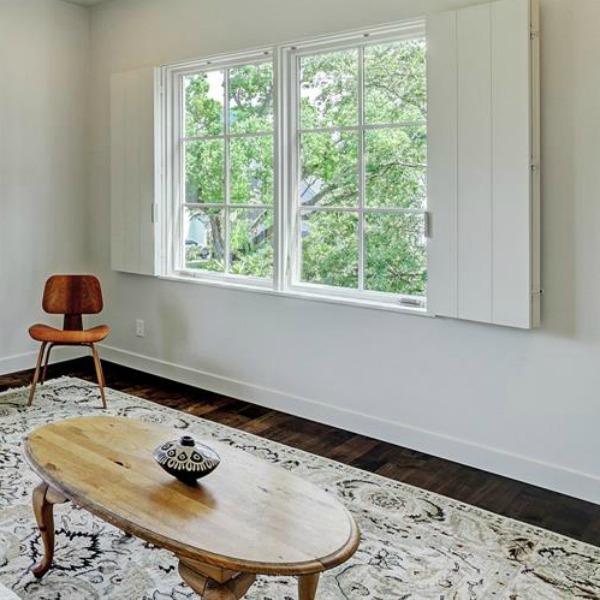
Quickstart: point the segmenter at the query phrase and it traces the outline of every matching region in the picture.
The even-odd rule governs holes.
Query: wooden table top
[[[186,486],[163,471],[152,457],[152,450],[162,442],[180,437],[187,432],[125,418],[99,416],[69,419],[44,426],[31,433],[25,442],[25,454],[31,466],[41,478],[76,504],[125,531],[171,551],[179,556],[197,560],[220,568],[254,573],[300,575],[319,572],[341,564],[357,550],[359,539],[358,529],[350,513],[333,497],[314,485],[280,468],[216,441],[199,439],[215,449],[221,457],[221,465],[195,487]]]

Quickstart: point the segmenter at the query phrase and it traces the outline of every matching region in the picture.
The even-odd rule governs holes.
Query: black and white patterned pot
[[[153,455],[157,463],[168,473],[172,475],[187,485],[192,485],[199,479],[213,472],[220,463],[220,457],[211,447],[196,442],[191,436],[184,436],[177,440],[169,441],[162,444],[154,450]]]

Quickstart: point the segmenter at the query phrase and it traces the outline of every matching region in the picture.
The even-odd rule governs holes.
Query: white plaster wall
[[[89,10],[56,0],[0,0],[0,370],[4,373],[31,366],[36,346],[28,339],[27,328],[41,316],[41,298],[44,281],[51,272],[76,272],[86,269],[87,145],[87,73],[89,66]]]
[[[128,364],[317,419],[561,491],[600,502],[600,385],[600,60],[600,3],[595,0],[542,0],[543,153],[543,327],[530,332],[457,321],[416,317],[114,273],[109,270],[109,74],[113,72],[392,21],[476,2],[446,0],[118,0],[92,10],[90,251],[106,287],[107,319],[114,329],[103,356]],[[146,338],[134,337],[135,318],[146,320]]]

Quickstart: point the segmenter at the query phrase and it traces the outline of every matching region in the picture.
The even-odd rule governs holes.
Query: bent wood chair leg
[[[55,537],[53,509],[54,505],[66,502],[66,498],[51,488],[46,483],[42,483],[34,489],[32,501],[34,513],[41,536],[44,548],[44,554],[40,562],[32,568],[33,575],[37,578],[43,577],[51,567],[53,562]]]
[[[40,370],[43,358],[45,349],[47,345],[47,342],[42,342],[38,356],[36,367],[30,391],[28,406],[32,405],[35,393],[36,388],[39,378],[40,374]]]
[[[314,600],[316,596],[316,592],[319,583],[320,573],[308,575],[300,576],[299,575],[298,580],[299,600]]]
[[[96,372],[100,393],[102,400],[104,410],[107,408],[107,404],[105,394],[105,382],[102,368],[97,349],[95,344],[91,344],[92,353]]]
[[[256,579],[256,575],[249,573],[240,573],[235,576],[224,583],[220,583],[204,575],[180,559],[178,569],[180,575],[184,581],[195,592],[201,596],[202,600],[239,600],[244,596]]]
[[[40,379],[40,384],[44,384],[46,380],[46,378],[49,362],[51,351],[55,345],[54,343],[49,343],[48,345],[44,362],[44,365],[41,378]]]

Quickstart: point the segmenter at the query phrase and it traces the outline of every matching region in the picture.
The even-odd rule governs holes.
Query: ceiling
[[[65,0],[65,1],[73,4],[77,4],[83,6],[94,6],[108,1],[110,0]]]

